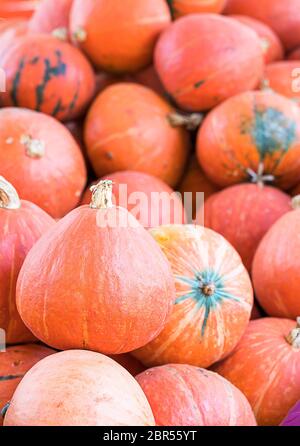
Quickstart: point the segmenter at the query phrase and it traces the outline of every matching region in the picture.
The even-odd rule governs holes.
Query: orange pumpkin
[[[290,196],[275,188],[253,184],[242,184],[230,187],[213,195],[206,201],[204,206],[205,226],[221,234],[230,242],[240,255],[246,268],[250,272],[254,255],[261,240],[270,227],[283,215],[291,210],[291,200]]]
[[[287,319],[265,318],[250,322],[245,334],[233,353],[213,369],[241,390],[248,399],[256,416],[259,425],[277,425],[282,421],[286,414],[300,398],[300,319],[297,328],[295,322]]]
[[[52,34],[57,37],[63,40],[67,40],[69,35],[69,18],[73,0],[61,0],[57,1],[49,0],[43,0],[38,6],[30,20],[28,25],[31,32],[43,33]]]
[[[130,0],[80,0],[74,0],[71,12],[70,25],[73,39],[87,55],[95,66],[106,71],[116,73],[135,72],[147,66],[151,63],[154,46],[159,35],[169,24],[171,20],[169,9],[165,0],[146,0],[140,1]]]
[[[199,131],[197,141],[197,153],[199,161],[204,171],[211,180],[222,187],[249,180],[258,182],[269,181],[284,189],[288,189],[299,183],[300,177],[300,111],[298,106],[287,98],[269,91],[261,91],[259,92],[247,92],[229,99],[209,113]]]
[[[179,364],[172,364],[149,369],[135,377],[143,390],[151,406],[157,426],[256,426],[256,421],[250,406],[244,395],[235,387],[222,377],[210,371],[187,365]]]
[[[176,111],[168,103],[153,91],[138,84],[126,83],[119,83],[106,88],[97,98],[88,113],[85,125],[85,141],[89,157],[93,167],[98,177],[122,170],[134,170],[150,174],[161,179],[172,187],[176,185],[183,173],[189,152],[190,143],[188,133],[182,128],[173,128],[167,117]]]
[[[300,106],[300,60],[298,61],[282,61],[267,65],[265,71],[263,82],[266,86],[270,88],[274,91],[282,95],[294,100]]]
[[[40,0],[0,0],[0,18],[30,18],[33,13],[35,9],[38,5]]]
[[[28,200],[36,204],[55,218],[61,217],[75,207],[78,203],[86,182],[86,170],[80,149],[69,131],[61,124],[50,116],[24,109],[13,108],[0,109],[0,156],[1,174],[16,187],[22,199]]]
[[[228,355],[237,344],[244,332],[249,321],[253,302],[253,296],[251,282],[238,254],[224,238],[215,232],[200,226],[190,225],[171,225],[162,227],[150,231],[167,257],[171,265],[175,280],[177,296],[172,314],[161,334],[146,346],[134,352],[134,356],[148,366],[159,365],[171,363],[181,363],[199,366],[205,368]]]
[[[296,49],[289,54],[287,59],[290,60],[295,60],[299,61],[300,59],[300,47]]]
[[[123,367],[133,376],[135,376],[145,370],[145,368],[141,362],[128,353],[126,354],[114,355],[110,355],[110,358],[117,362],[119,364]]]
[[[256,87],[263,73],[264,61],[260,41],[256,33],[246,26],[239,23],[234,19],[212,14],[196,14],[187,16],[173,23],[160,37],[155,50],[155,67],[164,87],[181,108],[192,111],[200,111],[210,109],[230,97],[239,93]]]
[[[91,100],[95,90],[95,77],[91,66],[84,56],[74,47],[51,36],[39,34],[28,34],[15,40],[13,45],[6,50],[5,54],[1,54],[0,60],[1,66],[6,74],[6,93],[1,94],[0,100],[1,106],[9,106],[24,107],[49,114],[60,120],[71,120],[82,114]]]
[[[11,184],[6,181],[3,177],[0,177],[0,328],[5,330],[6,338],[6,343],[11,344],[22,343],[32,341],[34,338],[32,334],[25,326],[20,317],[16,307],[15,296],[17,279],[19,272],[27,254],[35,243],[54,223],[51,217],[32,203],[25,201],[21,202],[16,191]]]
[[[224,10],[227,0],[167,0],[171,9],[174,18],[178,18],[184,16],[188,14],[209,13],[220,13]]]
[[[112,181],[101,181],[94,189],[91,205],[78,208],[61,220],[36,244],[27,257],[18,280],[17,301],[19,313],[25,323],[37,337],[46,343],[59,349],[80,348],[111,354],[126,353],[144,345],[158,335],[164,326],[169,315],[175,297],[174,282],[168,262],[153,239],[127,210],[112,205]]]
[[[133,377],[122,367],[111,359],[98,353],[76,350],[61,352],[47,357],[34,366],[26,375],[18,387],[14,395],[4,421],[4,426],[149,426],[154,425],[154,418],[148,402],[142,390]]]

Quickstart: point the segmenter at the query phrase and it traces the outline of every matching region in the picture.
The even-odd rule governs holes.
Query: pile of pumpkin
[[[0,404],[5,425],[155,425],[244,426],[280,424],[300,398],[300,155],[300,0],[45,0],[38,2],[20,1],[0,1],[0,14],[11,17],[0,22],[0,66],[5,88],[0,97],[0,327],[5,330],[8,349],[0,355]],[[196,208],[196,192],[205,192],[205,226],[175,221],[175,208],[184,209],[179,197],[170,211],[151,201],[150,214],[157,213],[162,224],[168,211],[170,224],[151,227],[151,220],[135,219],[131,203],[125,208],[119,205],[119,186],[125,184],[129,193],[144,192],[149,198],[153,192],[172,194],[173,189],[194,194],[194,216],[203,215],[203,206]],[[110,220],[130,222],[127,226],[99,224]],[[286,424],[295,422],[297,407]],[[40,3],[29,19],[32,3]]]

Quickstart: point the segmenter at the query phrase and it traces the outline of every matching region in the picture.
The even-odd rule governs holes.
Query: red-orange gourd
[[[6,343],[13,344],[28,342],[34,340],[34,336],[25,326],[20,317],[16,307],[16,285],[19,272],[27,254],[32,247],[41,236],[54,225],[54,220],[41,209],[32,203],[25,201],[20,201],[17,193],[13,186],[0,176],[0,328],[5,331],[6,339]]]
[[[134,170],[150,174],[161,179],[173,188],[180,179],[184,171],[189,152],[190,143],[188,134],[184,129],[173,127],[168,119],[175,111],[167,101],[148,88],[137,84],[129,83],[119,83],[106,88],[96,99],[89,111],[85,124],[85,141],[89,157],[96,174],[100,177],[120,170]]]
[[[38,5],[40,0],[0,0],[0,17],[5,19],[12,18],[30,18],[33,13],[35,9]]]
[[[111,359],[98,353],[78,350],[60,352],[44,359],[34,366],[26,375],[18,387],[14,395],[4,421],[4,426],[154,426],[154,418],[148,402],[141,388],[132,376],[122,367]]]
[[[63,40],[67,40],[69,36],[69,18],[73,0],[60,0],[56,1],[50,0],[43,0],[38,6],[35,11],[28,24],[29,30],[32,32],[52,34],[57,37]]]
[[[261,182],[265,180],[275,184],[284,189],[288,189],[299,183],[300,177],[300,108],[290,100],[269,90],[255,92],[247,92],[229,99],[209,113],[200,129],[197,139],[197,153],[199,161],[204,171],[212,181],[223,187],[249,180]]]
[[[73,39],[88,56],[95,66],[106,71],[118,73],[137,71],[151,64],[153,50],[159,34],[168,26],[171,21],[170,12],[166,0],[86,0],[74,0],[71,12],[70,25]]]
[[[254,255],[261,239],[272,225],[283,215],[291,210],[291,200],[290,196],[279,190],[272,187],[264,186],[253,184],[243,184],[230,187],[213,195],[205,202],[204,211],[204,216],[205,226],[221,234],[230,242],[240,255],[246,268],[250,272]]]
[[[155,50],[155,67],[164,87],[181,108],[192,111],[200,111],[210,109],[230,97],[239,93],[256,87],[263,73],[264,61],[260,40],[255,32],[233,19],[214,14],[192,14],[174,22],[160,37]]]
[[[300,47],[296,49],[289,54],[287,58],[289,60],[295,60],[299,61],[300,59]]]
[[[63,216],[77,205],[86,183],[86,170],[82,154],[76,142],[68,130],[60,123],[49,116],[29,110],[17,108],[6,108],[0,110],[0,156],[1,174],[16,187],[22,199],[28,200],[36,204],[56,219]]]
[[[94,187],[91,205],[77,208],[57,223],[34,247],[26,258],[18,280],[17,295],[18,310],[23,320],[36,336],[47,344],[60,349],[82,348],[110,354],[126,353],[144,345],[158,335],[163,328],[170,313],[175,297],[174,280],[167,260],[156,243],[148,233],[126,209],[112,205],[112,181],[103,181]]]
[[[244,393],[251,405],[259,425],[277,425],[282,421],[286,414],[300,398],[300,319],[296,329],[295,321],[286,319],[264,318],[250,322],[245,334],[233,353],[221,363],[214,367],[216,371],[227,379]]]
[[[220,235],[202,226],[188,225],[168,225],[150,231],[167,257],[171,265],[175,280],[177,296],[172,314],[161,334],[146,346],[134,352],[135,356],[147,366],[159,365],[171,363],[180,363],[194,365],[206,368],[230,353],[239,341],[245,330],[249,321],[253,303],[253,296],[251,283],[247,272],[243,265],[239,256],[232,246]]]
[[[167,0],[168,2],[174,18],[178,18],[184,16],[188,14],[209,13],[220,13],[224,10],[227,0]]]
[[[270,88],[274,91],[293,100],[300,106],[300,60],[296,61],[283,61],[270,64],[266,66],[264,75],[263,84],[268,88]]]
[[[95,89],[95,77],[92,67],[79,50],[68,43],[49,35],[30,33],[15,40],[13,45],[6,49],[5,54],[0,54],[0,64],[6,75],[6,93],[1,93],[0,104],[6,106],[24,107],[49,114],[60,120],[71,120],[81,115],[85,110],[93,96]]]

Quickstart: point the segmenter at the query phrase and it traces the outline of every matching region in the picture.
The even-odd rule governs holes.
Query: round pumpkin
[[[148,402],[142,390],[133,377],[122,367],[111,359],[98,353],[78,350],[57,353],[44,359],[37,364],[28,372],[19,385],[14,395],[4,421],[4,426],[149,426],[154,425],[154,418]]]
[[[256,33],[246,26],[239,23],[234,19],[212,14],[192,14],[174,22],[160,37],[155,50],[155,67],[165,89],[182,109],[193,111],[200,111],[210,109],[230,97],[246,90],[255,88],[263,74],[264,60],[260,41]]]
[[[57,37],[63,40],[67,40],[69,36],[69,18],[73,0],[61,0],[57,1],[49,0],[43,0],[38,6],[35,11],[28,24],[29,30],[32,32],[52,34]]]
[[[289,54],[287,58],[289,60],[295,60],[299,61],[300,59],[300,47],[296,49],[290,53]]]
[[[260,241],[271,226],[283,215],[291,210],[291,200],[290,196],[279,190],[272,187],[262,186],[254,184],[242,184],[230,187],[211,196],[205,203],[204,210],[205,226],[221,234],[230,242],[240,255],[246,268],[251,272],[252,261]]]
[[[300,13],[299,15],[300,4],[299,0],[253,0],[249,1],[241,0],[228,0],[227,6],[225,12],[229,14],[239,14],[255,18],[267,24],[278,34],[286,49],[292,49],[300,45]]]
[[[0,365],[0,411],[5,408],[5,406],[11,399],[18,385],[28,370],[32,368],[35,364],[47,356],[48,356],[56,352],[55,351],[41,345],[33,344],[29,344],[25,345],[19,345],[8,347],[6,351],[0,353],[1,358]],[[2,424],[2,418],[0,415],[0,427]]]
[[[175,19],[184,16],[188,14],[209,13],[220,13],[224,10],[227,0],[167,0],[169,4],[172,14]]]
[[[30,331],[26,328],[20,317],[16,307],[16,285],[19,272],[27,254],[32,247],[41,236],[44,233],[54,224],[54,220],[41,209],[32,203],[25,201],[20,201],[18,194],[11,184],[6,181],[3,177],[0,177],[0,283],[0,328],[5,330],[6,340],[6,344],[11,344],[22,343],[31,341],[35,338]]]
[[[213,369],[227,379],[244,393],[251,405],[259,425],[277,425],[282,421],[286,414],[300,398],[300,319],[297,328],[294,320],[271,318],[265,318],[251,321],[242,339],[232,354]]]
[[[145,368],[142,363],[135,358],[131,355],[131,354],[127,353],[126,354],[114,355],[110,355],[110,358],[117,362],[119,364],[123,367],[133,376],[135,376],[145,370]]]
[[[77,208],[57,223],[32,249],[25,261],[18,280],[17,297],[18,310],[24,322],[39,339],[58,349],[82,348],[110,354],[126,353],[144,345],[158,335],[163,328],[169,315],[175,298],[174,281],[169,264],[156,243],[148,233],[126,209],[112,205],[112,181],[101,181],[93,190],[91,205]]]
[[[28,200],[36,204],[55,218],[60,218],[77,205],[86,183],[86,170],[82,154],[76,142],[68,130],[60,123],[51,117],[34,111],[17,108],[6,108],[0,110],[0,156],[1,174],[16,187],[22,199]]]
[[[300,106],[300,60],[297,61],[283,61],[270,64],[266,66],[264,75],[263,84],[268,88],[270,88],[274,91],[295,101]]]
[[[166,0],[145,0],[141,1],[131,0],[81,0],[74,0],[70,20],[70,26],[73,39],[97,67],[106,71],[115,73],[134,72],[146,67],[151,63],[154,46],[159,35],[170,23],[171,17]]]
[[[189,135],[184,129],[173,127],[167,118],[176,111],[162,98],[153,91],[140,85],[131,83],[118,83],[107,88],[98,96],[90,109],[85,122],[85,141],[89,157],[93,167],[98,177],[122,170],[134,170],[150,174],[161,179],[173,188],[180,179],[184,171],[190,147]]]
[[[300,210],[296,209],[281,217],[271,228],[264,237],[259,245],[254,258],[252,272],[254,288],[258,301],[268,315],[278,317],[296,318],[300,313],[300,302],[298,297],[300,292],[299,275],[300,261],[298,253],[300,248],[300,241],[298,235],[300,228]]]
[[[0,17],[5,19],[16,18],[30,18],[38,4],[40,0],[0,0]]]
[[[161,365],[171,363],[183,363],[203,367],[207,367],[228,355],[237,344],[244,332],[249,321],[253,303],[253,294],[250,280],[239,256],[231,245],[220,235],[202,226],[190,225],[168,225],[150,231],[167,257],[171,265],[176,285],[176,299],[172,314],[161,334],[146,346],[136,351],[134,355],[147,366]]]
[[[284,189],[288,189],[299,183],[300,175],[300,111],[298,106],[288,99],[269,90],[263,91],[247,92],[229,99],[209,113],[200,129],[197,139],[197,151],[198,159],[206,175],[215,183],[223,187],[249,180],[257,182],[271,182]]]
[[[217,374],[200,368],[183,364],[169,364],[159,367],[152,368],[140,374],[136,378],[143,390],[151,406],[157,426],[256,426],[256,421],[249,403],[243,394],[229,382]]]
[[[78,49],[67,43],[48,35],[30,33],[15,40],[14,44],[5,51],[0,58],[1,67],[6,74],[6,93],[1,94],[0,101],[1,106],[9,106],[24,107],[49,114],[60,120],[72,120],[83,113],[93,96],[95,89],[95,77],[91,66]]]

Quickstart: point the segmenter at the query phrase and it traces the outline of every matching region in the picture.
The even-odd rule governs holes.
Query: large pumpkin
[[[63,40],[67,40],[69,33],[69,20],[70,12],[73,0],[60,0],[56,1],[50,0],[43,0],[38,6],[30,20],[28,25],[30,32],[47,33],[52,34],[59,38]]]
[[[22,199],[31,201],[46,211],[55,218],[60,218],[77,205],[86,182],[86,170],[80,149],[71,134],[64,126],[54,119],[46,115],[25,109],[13,108],[0,109],[0,156],[1,174],[16,187]]]
[[[300,108],[290,100],[268,90],[255,92],[247,92],[229,99],[209,113],[199,131],[197,141],[197,155],[203,170],[212,181],[221,186],[227,186],[250,179],[257,182],[266,181],[272,182],[284,189],[288,189],[298,183],[300,179]]]
[[[0,17],[5,19],[10,18],[30,18],[33,13],[35,9],[38,5],[40,0],[0,0]]]
[[[297,61],[282,61],[267,65],[265,70],[263,82],[267,88],[270,88],[274,91],[282,95],[294,100],[300,106],[300,60]]]
[[[184,16],[188,14],[209,13],[220,13],[224,10],[227,0],[167,0],[169,4],[172,14],[174,18],[178,18]]]
[[[295,322],[287,319],[265,318],[254,321],[251,321],[242,339],[233,353],[213,369],[223,376],[240,389],[248,399],[256,416],[259,425],[278,425],[292,406],[297,402],[300,397],[300,325],[296,326]]]
[[[145,228],[155,227],[164,224],[185,223],[185,213],[181,199],[168,185],[159,179],[144,173],[132,171],[123,171],[114,173],[102,178],[113,181],[113,193],[114,203],[129,210]],[[90,204],[92,193],[89,187],[83,196],[81,204]]]
[[[300,242],[298,234],[300,229],[300,209],[295,209],[282,217],[273,225],[262,240],[257,250],[254,258],[252,271],[254,288],[259,302],[269,316],[296,318],[300,313],[300,302],[299,297],[300,289],[299,276],[300,260],[299,256]]]
[[[151,63],[154,46],[159,35],[169,24],[171,20],[169,9],[165,0],[84,0],[74,0],[71,12],[70,26],[73,38],[96,66],[107,71],[119,73],[126,72],[134,72],[147,66]]]
[[[261,45],[257,34],[248,27],[239,23],[233,19],[212,14],[196,14],[187,16],[173,23],[160,37],[155,50],[155,67],[166,90],[182,109],[194,111],[200,111],[212,108],[229,97],[239,93],[256,87],[262,75],[264,63]]]
[[[170,262],[176,283],[177,296],[172,314],[161,334],[146,346],[133,353],[147,366],[159,365],[171,363],[182,363],[203,367],[207,367],[229,354],[237,344],[244,332],[249,321],[253,302],[253,296],[251,282],[238,254],[222,236],[209,229],[193,225],[170,225],[151,230],[151,233],[158,243]]]
[[[15,301],[16,285],[19,272],[27,254],[32,247],[36,242],[54,223],[51,217],[35,205],[26,201],[20,201],[17,193],[13,186],[0,176],[0,328],[5,330],[6,338],[6,343],[11,344],[22,343],[32,341],[34,338],[32,334],[25,326],[21,319],[17,310]]]
[[[4,426],[147,426],[154,425],[154,418],[148,402],[142,390],[133,377],[122,367],[111,359],[98,353],[78,350],[62,352],[49,356],[38,363],[28,372],[19,385],[12,400],[4,421]]]
[[[256,426],[256,421],[248,401],[242,393],[228,381],[215,373],[197,367],[181,364],[170,364],[160,367],[152,368],[140,374],[136,378],[143,390],[151,406],[157,426]]]
[[[60,120],[70,120],[82,114],[91,100],[95,90],[95,78],[92,68],[89,63],[79,50],[67,43],[48,35],[30,33],[15,40],[13,45],[8,48],[0,58],[1,67],[6,74],[6,93],[1,94],[0,101],[1,106],[9,106],[24,107],[49,114]]]
[[[167,102],[153,91],[140,85],[131,83],[119,83],[106,88],[97,98],[88,113],[85,125],[85,140],[89,157],[96,173],[100,177],[121,170],[135,170],[150,174],[159,178],[171,186],[175,186],[183,174],[189,151],[189,136],[184,129],[173,127],[167,118],[175,111]]]
[[[204,216],[205,226],[214,230],[222,235],[233,245],[240,255],[246,268],[250,272],[254,255],[258,245],[262,238],[271,226],[284,214],[291,210],[291,200],[290,196],[279,190],[272,187],[262,186],[254,184],[243,184],[230,187],[213,195],[205,202],[204,211]]]
[[[55,351],[43,346],[34,344],[29,344],[25,345],[19,345],[8,347],[6,351],[0,353],[0,411],[5,408],[5,406],[11,399],[18,385],[27,371],[31,368],[38,362],[45,357],[55,353]],[[0,415],[0,427],[2,424],[2,418]]]
[[[144,345],[158,335],[165,325],[175,298],[174,282],[168,262],[153,239],[129,212],[123,208],[113,206],[111,201],[112,191],[112,181],[101,181],[94,189],[91,205],[78,208],[61,220],[36,244],[27,257],[18,280],[17,298],[18,310],[24,322],[38,338],[50,345],[59,349],[80,348],[98,351],[109,354],[125,353]]]

